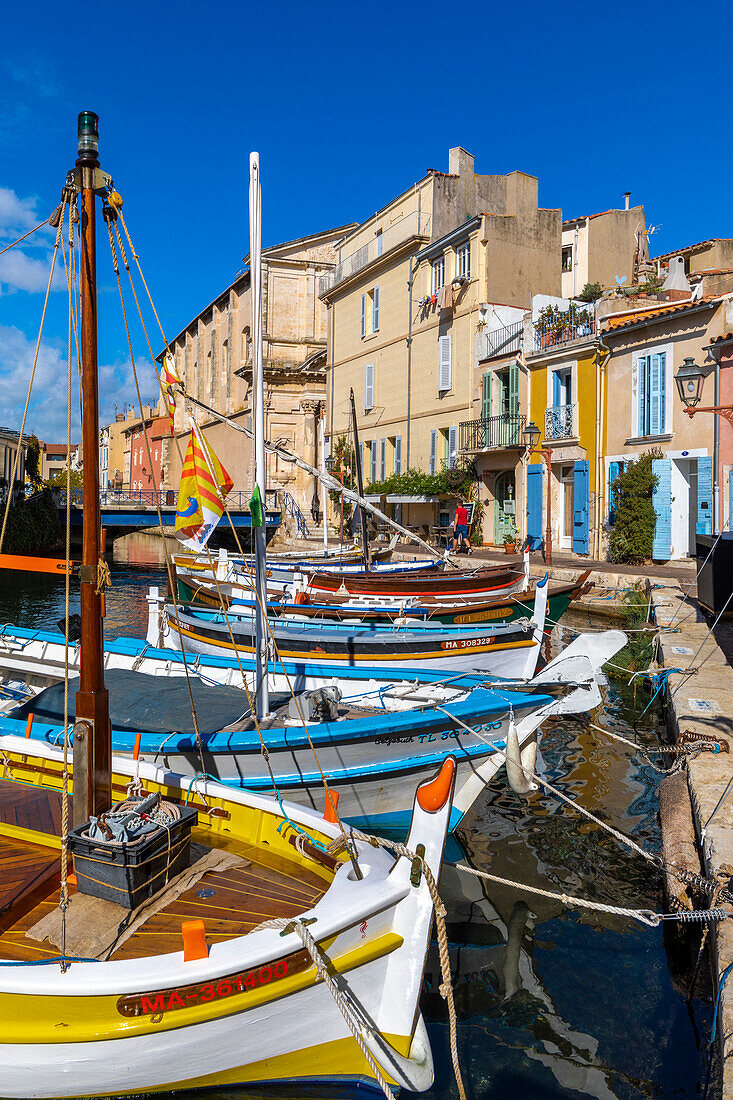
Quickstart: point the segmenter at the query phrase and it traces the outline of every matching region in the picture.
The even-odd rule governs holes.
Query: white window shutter
[[[394,458],[394,474],[401,474],[401,449],[402,445],[401,436],[399,435],[395,437]]]
[[[448,435],[448,465],[451,469],[455,467],[457,463],[457,426],[453,426],[449,428]]]
[[[377,439],[371,441],[370,450],[370,480],[373,484],[377,479]]]
[[[362,294],[361,299],[361,337],[364,338],[366,334],[366,294]]]
[[[430,473],[431,475],[436,473],[437,461],[437,429],[432,429],[430,435]]]
[[[380,293],[380,287],[376,286],[373,293],[372,308],[372,331],[375,332],[379,330]]]
[[[364,394],[364,405],[365,411],[371,410],[374,406],[374,364],[365,364],[365,371]]]
[[[386,477],[386,438],[382,438],[380,442],[380,481],[384,481]]]
[[[440,391],[447,391],[451,389],[452,379],[452,335],[439,336],[439,385],[438,387]]]

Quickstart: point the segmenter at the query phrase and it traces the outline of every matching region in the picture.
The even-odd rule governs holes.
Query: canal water
[[[567,1097],[624,1100],[703,1097],[709,1058],[712,1012],[707,966],[690,1005],[685,1001],[697,944],[682,946],[670,935],[629,920],[565,908],[562,903],[483,882],[456,867],[458,861],[517,882],[633,908],[663,909],[662,885],[653,867],[621,847],[614,838],[549,795],[517,796],[508,787],[503,771],[487,789],[451,845],[440,888],[446,907],[458,1023],[459,1056],[470,1100],[556,1100]],[[541,746],[548,779],[583,806],[654,853],[660,851],[657,790],[661,775],[625,746],[593,731],[585,716],[546,725]],[[117,545],[107,597],[106,637],[145,634],[147,586],[167,586],[158,544],[143,535]],[[54,629],[64,610],[64,580],[49,575],[4,573],[0,587],[0,622]],[[649,699],[640,685],[635,692],[616,682],[607,685],[596,722],[651,747],[655,746],[662,717],[656,705],[639,718]],[[435,1056],[436,1080],[426,1100],[456,1098],[437,952],[433,945],[428,961],[422,1006]],[[228,1098],[340,1096],[340,1092],[302,1089],[226,1092]],[[551,643],[555,651],[573,636],[567,628],[556,628]],[[569,622],[570,627],[597,626],[586,617]],[[78,611],[78,596],[72,581],[71,612]]]

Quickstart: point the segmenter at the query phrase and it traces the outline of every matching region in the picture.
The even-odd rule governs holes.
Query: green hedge
[[[47,488],[28,500],[23,500],[9,510],[7,527],[2,551],[6,553],[27,554],[41,553],[50,551],[57,547],[63,536],[63,530],[51,491]]]

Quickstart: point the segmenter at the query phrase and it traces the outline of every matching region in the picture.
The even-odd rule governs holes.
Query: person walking
[[[468,511],[463,503],[459,503],[455,511],[454,520],[454,534],[452,548],[453,553],[458,550],[459,544],[465,546],[467,554],[470,554],[471,550],[468,535]]]

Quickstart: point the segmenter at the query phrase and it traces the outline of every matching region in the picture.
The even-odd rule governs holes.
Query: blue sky
[[[732,99],[714,46],[731,32],[731,9],[726,3],[617,3],[609,7],[576,3],[504,5],[395,2],[364,5],[327,2],[210,5],[129,1],[115,8],[91,6],[68,12],[54,4],[12,5],[4,9],[0,53],[3,107],[0,119],[0,247],[52,211],[76,152],[76,112],[88,108],[100,113],[101,161],[125,199],[124,212],[167,332],[174,334],[233,279],[248,248],[247,197],[249,151],[260,150],[263,187],[263,245],[364,218],[432,168],[447,170],[448,148],[461,144],[475,155],[477,172],[500,173],[520,169],[540,176],[540,202],[570,217],[620,205],[625,190],[645,205],[648,224],[660,225],[651,248],[657,254],[712,236],[733,236],[723,159]],[[0,258],[0,424],[19,425],[45,286],[51,237],[48,231]],[[47,438],[64,438],[66,301],[62,279],[52,298],[28,427]],[[101,406],[104,419],[133,398],[124,333],[105,238],[99,239]],[[147,358],[142,334],[136,329],[134,349],[141,366]],[[148,394],[155,393],[149,368],[143,381]]]

